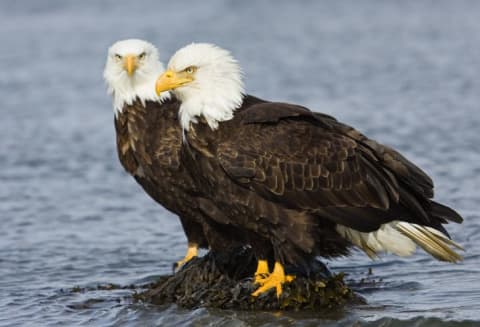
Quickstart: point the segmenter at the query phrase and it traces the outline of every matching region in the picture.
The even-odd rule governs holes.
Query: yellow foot
[[[199,256],[198,255],[198,246],[195,244],[191,244],[189,243],[186,255],[185,256],[182,260],[177,261],[175,265],[175,271],[177,271],[181,269],[185,264],[195,257]]]
[[[282,292],[282,285],[287,282],[290,282],[294,280],[295,276],[289,275],[285,275],[283,266],[279,262],[275,262],[274,270],[268,277],[258,282],[261,286],[254,292],[253,291],[252,296],[258,296],[263,293],[271,289],[272,288],[276,288],[276,293],[278,299]]]
[[[254,283],[258,284],[262,284],[268,277],[270,273],[269,272],[268,261],[264,260],[259,260],[258,262],[257,269],[254,276]]]

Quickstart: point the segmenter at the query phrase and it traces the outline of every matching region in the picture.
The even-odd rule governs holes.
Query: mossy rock
[[[220,255],[214,255],[210,253],[203,257],[193,259],[178,272],[174,275],[162,276],[158,281],[147,286],[145,291],[135,294],[134,298],[139,301],[157,304],[175,303],[180,306],[187,308],[205,307],[227,309],[252,310],[314,310],[337,309],[351,303],[364,303],[363,299],[346,286],[343,279],[343,274],[331,275],[323,264],[317,264],[314,271],[307,278],[295,271],[296,279],[284,285],[282,296],[278,299],[274,289],[257,297],[250,296],[258,286],[252,283],[252,277],[256,267],[256,261],[249,249],[243,249],[232,254]]]

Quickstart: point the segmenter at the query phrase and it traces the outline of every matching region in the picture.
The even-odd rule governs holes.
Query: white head
[[[159,74],[164,73],[164,66],[159,60],[158,50],[150,43],[139,39],[129,39],[116,42],[108,49],[108,55],[104,72],[104,77],[108,86],[108,91],[113,97],[113,105],[115,114],[118,114],[126,104],[131,104],[138,97],[144,105],[146,100],[156,101],[160,101],[169,96],[168,92],[158,95],[155,93],[155,81]]]
[[[188,130],[191,122],[196,122],[196,117],[203,116],[212,129],[216,129],[219,122],[233,118],[233,112],[242,105],[244,91],[241,70],[237,62],[228,51],[212,44],[202,43],[193,43],[177,51],[172,57],[169,62],[167,71],[157,79],[156,90],[158,94],[164,91],[171,90],[182,103],[179,112],[181,125],[184,130]]]

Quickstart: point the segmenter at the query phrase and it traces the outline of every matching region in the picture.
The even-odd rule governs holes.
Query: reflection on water
[[[477,209],[480,166],[480,146],[478,140],[480,90],[479,86],[480,22],[477,15],[480,5],[477,1],[395,2],[362,1],[322,2],[265,1],[253,4],[236,1],[185,2],[131,1],[76,2],[59,0],[46,2],[30,1],[0,3],[1,30],[0,75],[0,164],[0,325],[208,325],[303,325],[350,326],[358,321],[367,326],[466,326],[480,323],[479,245],[480,225]],[[171,270],[171,263],[183,255],[186,243],[177,219],[151,201],[129,176],[123,173],[115,154],[112,110],[101,76],[107,47],[117,39],[134,36],[145,38],[158,45],[165,62],[174,50],[192,41],[210,41],[232,50],[243,65],[248,91],[265,98],[299,103],[336,116],[371,136],[402,151],[433,176],[437,187],[437,199],[455,207],[467,219],[463,226],[450,225],[449,231],[467,250],[464,264],[452,265],[436,262],[422,253],[407,259],[388,256],[373,262],[360,252],[344,259],[328,262],[334,271],[347,271],[350,282],[370,303],[320,317],[314,313],[256,313],[209,310],[183,310],[174,306],[156,307],[131,303],[131,289],[97,289],[111,282],[123,286],[146,283]],[[74,292],[76,285],[86,290]]]

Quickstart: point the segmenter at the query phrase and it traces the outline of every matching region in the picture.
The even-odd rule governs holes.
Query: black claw
[[[179,266],[178,262],[176,262],[172,264],[172,271],[174,275],[178,270],[179,268]]]

